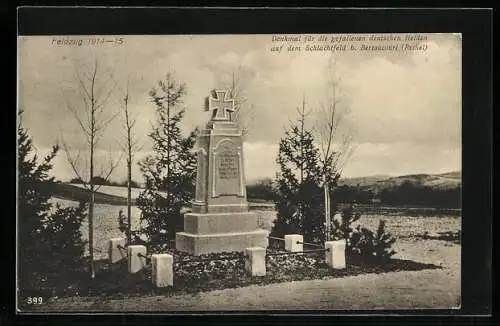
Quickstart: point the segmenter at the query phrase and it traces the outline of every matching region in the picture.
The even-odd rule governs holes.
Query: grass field
[[[386,220],[386,230],[397,238],[415,238],[427,234],[433,235],[442,232],[458,232],[461,228],[461,217],[452,215],[418,216],[396,215],[387,216],[372,214],[364,214],[355,225],[359,224],[372,230],[376,230],[380,219]],[[95,239],[95,255],[96,259],[106,258],[107,252],[107,243],[111,238],[122,236],[118,228],[118,214],[121,209],[126,215],[126,206],[122,206],[101,204],[96,204],[94,221],[95,229],[94,233]],[[257,209],[263,220],[262,227],[269,230],[272,227],[270,221],[274,216],[272,212],[265,211]],[[140,224],[140,210],[134,206],[132,208],[132,228],[137,229]],[[88,224],[85,220],[82,226],[82,233],[84,238],[88,240]],[[74,205],[74,202],[58,199],[52,199],[64,205]]]
[[[94,227],[94,237],[95,259],[102,259],[107,257],[107,248],[109,239],[124,236],[119,230],[119,225],[118,221],[119,211],[123,209],[123,214],[126,215],[127,210],[126,206],[104,204],[95,204]],[[261,227],[270,230],[271,226],[270,221],[273,217],[275,213],[265,210],[257,205],[253,210],[258,212],[261,222]],[[132,229],[134,230],[139,228],[141,222],[140,219],[140,210],[137,206],[132,206]],[[52,198],[50,202],[58,203],[62,206],[73,206],[77,204],[72,201],[56,198]],[[82,224],[81,232],[84,239],[88,241],[88,221],[86,218]],[[88,255],[88,246],[87,244],[85,255]]]

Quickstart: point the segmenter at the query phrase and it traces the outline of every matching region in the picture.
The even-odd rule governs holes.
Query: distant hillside
[[[273,183],[273,179],[271,178],[265,177],[267,178],[262,178],[248,179],[246,180],[246,184],[247,186],[264,185],[269,185]]]
[[[361,187],[368,187],[391,178],[390,176],[384,175],[374,175],[376,176],[359,177],[347,178],[339,180],[339,185],[355,186],[359,185]]]
[[[68,200],[77,201],[88,201],[89,197],[89,190],[85,189],[82,185],[75,185],[63,183],[53,183],[53,189],[54,197]],[[123,205],[127,204],[126,197],[118,196],[103,192],[103,191],[98,191],[95,195],[95,202],[98,204]],[[132,200],[133,205],[135,202],[135,197]]]
[[[52,190],[55,198],[57,198],[72,201],[88,201],[89,197],[89,191],[85,189],[83,184],[54,183]],[[109,186],[101,186],[95,196],[96,204],[102,204],[117,205],[122,206],[126,205],[127,187]],[[249,205],[255,209],[268,209],[267,206],[272,205],[272,202],[268,200],[262,200],[249,198]],[[131,194],[132,196],[132,205],[135,205],[136,199],[143,190],[140,188],[132,188]]]
[[[384,189],[402,185],[405,181],[409,181],[414,184],[433,188],[446,189],[455,188],[461,185],[461,174],[460,170],[455,172],[451,172],[440,174],[420,174],[406,175],[394,177],[381,175],[379,176],[361,177],[341,179],[339,185],[355,186],[359,185],[360,188],[371,191],[378,192]]]
[[[103,185],[97,190],[101,193],[119,197],[122,198],[126,198],[127,196],[127,187],[123,186],[115,186]],[[140,188],[136,188],[132,187],[131,190],[131,196],[134,201],[140,194],[144,189]],[[69,184],[69,185],[81,188],[85,188],[83,184]]]
[[[461,184],[461,171],[438,174],[418,174],[398,176],[396,177],[384,175],[379,175],[364,177],[347,178],[339,180],[339,186],[345,185],[353,187],[359,186],[361,190],[372,192],[376,195],[383,190],[399,186],[406,181],[410,181],[413,185],[420,185],[434,189],[454,189]],[[96,195],[96,203],[116,205],[126,205],[126,187],[102,186]],[[84,189],[82,184],[55,183],[54,186],[54,197],[71,200],[88,200],[88,190]],[[248,184],[247,190],[248,200],[255,202],[267,202],[271,197],[270,192],[272,192],[271,179],[266,178],[262,180],[255,180]],[[143,189],[140,188],[132,188],[132,203],[135,204],[135,200]]]
[[[404,181],[409,181],[415,184],[436,188],[446,189],[453,188],[461,185],[461,171],[455,171],[439,174],[415,174],[398,176],[380,175],[361,177],[344,178],[339,181],[339,186],[345,185],[350,186],[358,186],[365,190],[380,190],[391,187],[401,185]],[[261,184],[267,185],[272,183],[272,179],[268,178],[261,179],[255,179],[247,181],[247,186],[253,186]]]
[[[439,174],[437,175],[446,178],[457,179],[461,180],[461,171],[456,171],[454,172],[450,172]]]

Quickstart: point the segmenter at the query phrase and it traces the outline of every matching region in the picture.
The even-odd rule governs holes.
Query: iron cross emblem
[[[208,99],[208,107],[206,107],[206,111],[213,111],[212,120],[223,121],[231,121],[231,112],[234,112],[235,108],[235,103],[234,99],[226,99],[228,91],[224,90],[215,90],[214,93],[215,97],[211,95]]]

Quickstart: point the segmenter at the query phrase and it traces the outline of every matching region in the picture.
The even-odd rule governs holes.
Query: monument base
[[[184,216],[184,232],[191,234],[207,234],[230,233],[237,232],[235,233],[255,231],[259,229],[258,222],[258,217],[256,213],[246,211],[248,212],[230,213],[186,213]]]
[[[192,234],[184,232],[180,232],[176,233],[176,249],[193,255],[199,255],[209,253],[217,253],[238,251],[243,252],[246,248],[253,247],[262,247],[266,248],[268,243],[268,231],[259,229],[254,231],[246,232],[221,233],[213,234]]]

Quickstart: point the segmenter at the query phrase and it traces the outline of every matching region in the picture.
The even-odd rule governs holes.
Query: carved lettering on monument
[[[239,174],[239,156],[233,151],[225,151],[219,154],[219,167],[218,165],[220,179],[231,179],[238,178]]]
[[[230,141],[222,141],[214,153],[214,181],[213,196],[232,195],[241,196],[241,180],[240,176],[241,172],[241,157],[239,154],[239,147],[236,147],[235,144]]]

